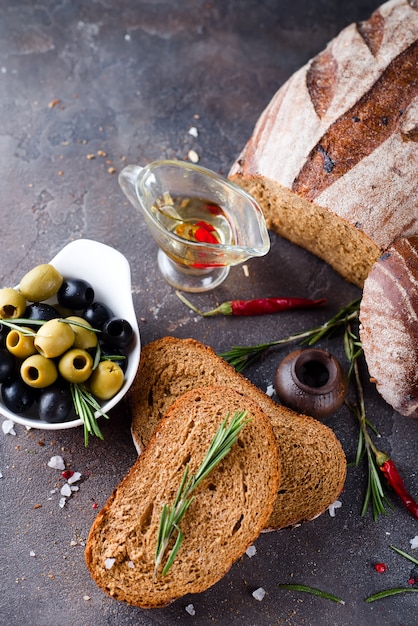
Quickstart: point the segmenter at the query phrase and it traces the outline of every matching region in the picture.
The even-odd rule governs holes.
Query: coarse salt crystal
[[[79,486],[75,485],[72,485],[70,488],[72,492],[80,491],[79,490]]]
[[[11,420],[5,420],[4,422],[3,420],[2,427],[3,433],[6,434],[16,435],[16,433],[14,429],[14,422]]]
[[[188,133],[194,137],[198,137],[198,131],[196,127],[191,127],[188,132],[190,132]]]
[[[30,552],[30,556],[33,557],[35,557],[35,553],[32,549]]]
[[[52,457],[51,457],[47,465],[52,468],[54,469],[63,470],[65,469],[64,459],[60,456],[54,456]]]
[[[64,484],[60,491],[60,492],[62,496],[68,497],[72,494],[70,484],[69,486],[67,482],[66,484]]]
[[[3,475],[1,471],[0,472],[0,478],[3,478]]]
[[[79,472],[74,472],[74,474],[70,477],[69,477],[67,482],[71,485],[72,484],[80,480],[81,476],[81,473]]]
[[[335,517],[335,512],[338,508],[342,507],[342,502],[338,500],[337,499],[334,503],[329,506],[328,510],[331,517]]]
[[[85,595],[83,596],[83,600],[88,601],[92,598],[89,597],[91,596]]]
[[[410,540],[411,548],[414,549],[418,548],[418,535],[417,535]]]
[[[252,558],[256,553],[256,547],[252,545],[247,548],[246,553],[249,558]]]
[[[193,604],[190,604],[185,607],[185,611],[192,616],[194,616],[196,614],[195,609]]]
[[[193,163],[198,163],[200,159],[200,158],[196,151],[194,150],[189,150],[188,155],[188,159]]]
[[[252,594],[255,599],[259,601],[262,601],[264,598],[266,593],[264,589],[261,587],[257,589],[252,593]]]
[[[274,388],[273,384],[271,384],[267,386],[266,393],[268,396],[272,397],[274,393]]]
[[[135,564],[131,561],[129,561],[128,564],[128,568],[133,569],[135,568]]]
[[[64,497],[60,498],[59,502],[59,506],[60,508],[64,508],[64,507],[66,503],[66,499],[67,498]]]
[[[112,568],[116,560],[115,558],[106,558],[105,561],[105,566],[108,570]]]

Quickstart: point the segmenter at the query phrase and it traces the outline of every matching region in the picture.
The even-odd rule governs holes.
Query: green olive
[[[19,286],[19,289],[22,295],[28,300],[32,302],[40,302],[48,299],[57,293],[63,281],[63,278],[59,272],[50,264],[43,264],[35,267],[26,274],[22,279]]]
[[[87,380],[91,376],[93,365],[93,360],[91,356],[87,351],[77,348],[72,348],[62,355],[57,366],[62,377],[68,381],[74,383],[81,383]]]
[[[76,324],[69,324],[75,335],[73,347],[88,350],[96,347],[98,342],[97,335],[94,331],[88,329],[93,327],[85,320],[81,317],[77,316],[70,316],[65,319],[68,321],[73,321],[78,323]],[[82,324],[83,326],[78,325]]]
[[[75,335],[70,325],[57,318],[48,321],[40,327],[36,334],[34,345],[40,354],[48,358],[54,358],[60,356],[70,348],[74,344]]]
[[[28,331],[30,334],[34,332],[30,329],[25,327],[21,327],[20,330],[11,329],[6,338],[6,347],[11,354],[21,359],[25,359],[31,355],[36,353],[36,349],[34,345],[34,338],[33,334],[26,335],[23,331]]]
[[[20,369],[21,377],[26,384],[34,388],[44,388],[54,383],[59,375],[54,361],[39,354],[33,354],[23,362]]]
[[[0,319],[15,319],[23,316],[26,308],[26,300],[23,295],[13,288],[4,288],[0,290]]]
[[[101,361],[93,372],[89,380],[89,387],[94,396],[101,400],[107,400],[113,397],[122,387],[124,380],[124,374],[122,368],[116,363],[107,359],[106,361]]]

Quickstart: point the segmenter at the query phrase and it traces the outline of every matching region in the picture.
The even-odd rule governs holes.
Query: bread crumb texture
[[[347,280],[361,287],[377,258],[397,238],[416,234],[418,227],[417,165],[418,161],[418,11],[404,0],[391,0],[378,8],[367,21],[349,25],[319,54],[298,71],[279,89],[258,120],[251,137],[230,171],[230,178],[251,193],[260,204],[270,228],[326,261]]]
[[[311,417],[298,414],[278,404],[221,358],[217,356],[211,348],[193,339],[182,340],[172,337],[165,337],[145,346],[142,351],[139,370],[127,397],[132,411],[132,435],[139,451],[144,448],[158,424],[176,399],[191,389],[207,386],[225,386],[251,398],[269,418],[277,440],[281,466],[280,488],[277,494],[272,513],[266,525],[266,530],[282,528],[312,519],[326,510],[338,497],[343,489],[346,473],[346,459],[340,443],[331,429]]]
[[[369,372],[383,398],[399,413],[406,416],[418,417],[418,235],[411,237],[398,239],[377,261],[365,282],[360,310],[360,336]]]
[[[279,482],[279,458],[276,440],[269,420],[252,399],[227,388],[208,387],[190,392],[175,402],[129,473],[116,489],[92,526],[86,547],[86,560],[91,573],[99,586],[112,597],[144,608],[162,606],[185,594],[203,591],[220,579],[253,542],[265,525],[271,513]],[[173,565],[164,577],[160,572],[154,577],[155,554],[161,510],[164,504],[173,505],[186,465],[195,473],[205,456],[217,429],[228,414],[248,410],[249,423],[245,425],[230,452],[199,485],[193,493],[194,499],[180,524],[184,539]]]

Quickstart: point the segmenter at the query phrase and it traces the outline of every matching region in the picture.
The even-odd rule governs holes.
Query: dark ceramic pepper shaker
[[[338,360],[328,352],[321,349],[314,348],[296,350],[283,359],[276,372],[274,382],[276,393],[282,404],[300,413],[310,415],[316,418],[324,418],[335,412],[343,403],[346,396],[348,383],[346,374]]]

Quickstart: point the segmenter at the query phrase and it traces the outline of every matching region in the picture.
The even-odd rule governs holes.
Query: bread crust
[[[392,244],[375,264],[365,282],[360,309],[360,336],[370,375],[382,397],[400,414],[418,418],[418,235],[407,238],[401,238]]]
[[[254,541],[265,525],[271,513],[280,478],[277,443],[269,420],[251,398],[227,388],[218,387],[189,391],[175,402],[159,425],[146,448],[98,515],[89,533],[85,555],[87,565],[96,583],[110,596],[142,608],[162,607],[184,594],[201,592],[219,580]],[[180,523],[184,538],[173,564],[164,577],[160,569],[154,578],[155,555],[160,515],[164,503],[172,506],[186,466],[193,475],[200,465],[219,426],[228,414],[246,410],[249,420],[230,451],[193,492],[194,499]]]
[[[414,235],[418,230],[418,195],[416,183],[418,171],[418,10],[405,0],[391,0],[377,9],[368,21],[348,26],[318,55],[298,71],[280,88],[258,120],[252,135],[230,172],[230,178],[247,189],[260,203],[270,228],[325,260],[348,280],[361,287],[374,262],[397,237]],[[326,231],[312,223],[315,213],[331,226]]]
[[[138,373],[127,396],[132,415],[132,433],[135,444],[139,452],[146,446],[153,432],[171,405],[182,395],[193,388],[218,385],[229,387],[252,398],[269,418],[276,436],[281,464],[281,482],[272,513],[264,530],[273,530],[290,526],[312,519],[325,511],[339,496],[343,488],[346,475],[346,459],[340,443],[331,429],[311,417],[298,414],[278,404],[221,358],[209,347],[193,339],[179,339],[172,337],[164,337],[143,347]]]

